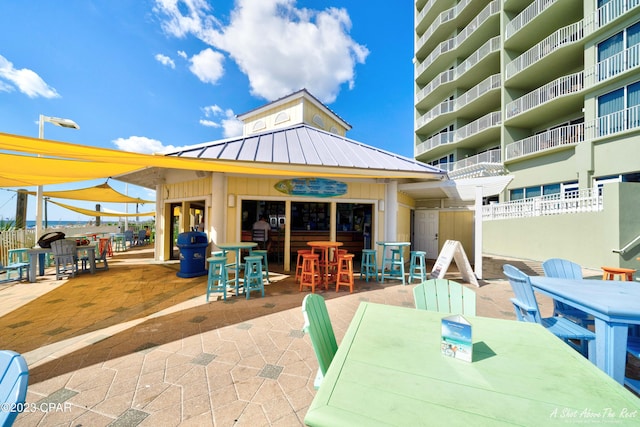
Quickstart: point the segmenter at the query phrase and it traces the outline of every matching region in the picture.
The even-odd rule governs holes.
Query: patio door
[[[428,259],[436,259],[438,255],[438,236],[439,212],[436,210],[415,210],[414,231],[415,229],[414,239],[415,250],[426,251]]]

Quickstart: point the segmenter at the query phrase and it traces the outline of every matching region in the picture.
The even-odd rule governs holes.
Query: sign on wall
[[[274,186],[276,190],[287,195],[311,197],[333,197],[345,194],[347,190],[347,184],[339,181],[321,178],[295,178],[278,181]]]
[[[476,286],[479,287],[479,284],[461,244],[459,241],[447,240],[444,244],[442,249],[433,267],[430,278],[444,278],[445,275],[452,260],[455,260],[457,266],[462,276],[463,280]]]

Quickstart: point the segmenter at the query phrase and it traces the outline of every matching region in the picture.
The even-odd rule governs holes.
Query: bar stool
[[[258,255],[252,256],[251,255],[244,258],[245,263],[244,286],[244,292],[246,296],[246,300],[250,298],[250,292],[253,290],[260,290],[263,298],[265,296],[263,279],[262,264],[262,256]]]
[[[636,271],[635,269],[622,268],[612,267],[604,267],[604,266],[600,268],[603,270],[603,280],[615,280],[618,275],[621,281],[633,281],[633,276]]]
[[[378,280],[378,271],[376,254],[376,250],[372,249],[362,249],[362,257],[360,273],[360,279],[362,280],[364,275],[365,280],[368,282],[370,277],[372,277]]]
[[[353,273],[353,259],[354,255],[347,253],[338,254],[337,265],[337,273],[336,288],[336,292],[338,292],[340,286],[349,286],[350,293],[353,293],[354,280]]]
[[[257,249],[250,248],[250,256],[260,256],[264,259],[262,261],[263,269],[263,273],[265,273],[266,277],[266,283],[270,283],[269,275],[268,258],[268,252],[267,250]]]
[[[312,253],[312,250],[308,249],[301,249],[297,251],[296,273],[295,276],[295,283],[296,283],[300,280],[303,267],[303,255]]]
[[[126,251],[126,242],[124,236],[125,235],[119,235],[114,238],[115,240],[115,251],[118,252],[122,251]]]
[[[320,275],[319,258],[319,254],[308,253],[302,255],[302,269],[300,279],[300,290],[301,292],[304,286],[311,286],[311,292],[315,293],[315,285],[321,282]]]
[[[223,298],[226,302],[227,292],[227,285],[229,281],[228,273],[226,267],[226,258],[222,256],[215,256],[207,259],[208,263],[208,274],[207,287],[206,302],[209,302],[209,295],[213,292],[223,292]]]
[[[384,278],[394,279],[398,279],[402,280],[403,285],[405,285],[404,252],[402,248],[398,248],[394,249],[391,249],[391,257],[387,257],[386,252],[383,256],[382,271],[381,278],[381,282],[384,283]],[[386,274],[385,270],[388,264],[389,269]]]
[[[408,281],[410,283],[412,283],[413,279],[416,278],[421,282],[426,281],[427,277],[425,265],[426,252],[422,251],[411,251],[410,254],[411,255],[410,262],[410,273]]]

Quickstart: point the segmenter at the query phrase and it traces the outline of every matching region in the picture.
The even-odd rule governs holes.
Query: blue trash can
[[[178,235],[177,244],[180,251],[180,270],[177,274],[178,277],[185,278],[190,278],[200,276],[207,275],[207,271],[205,268],[206,256],[206,252],[208,245],[208,238],[205,232],[186,232]]]

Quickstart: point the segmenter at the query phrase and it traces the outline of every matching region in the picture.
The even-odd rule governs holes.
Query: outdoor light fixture
[[[60,118],[41,115],[39,117],[39,139],[44,139],[44,123],[47,122],[61,127],[75,129],[79,129],[79,125],[70,119]],[[43,204],[44,203],[43,196],[43,186],[38,184],[36,195],[36,242],[42,234]]]

